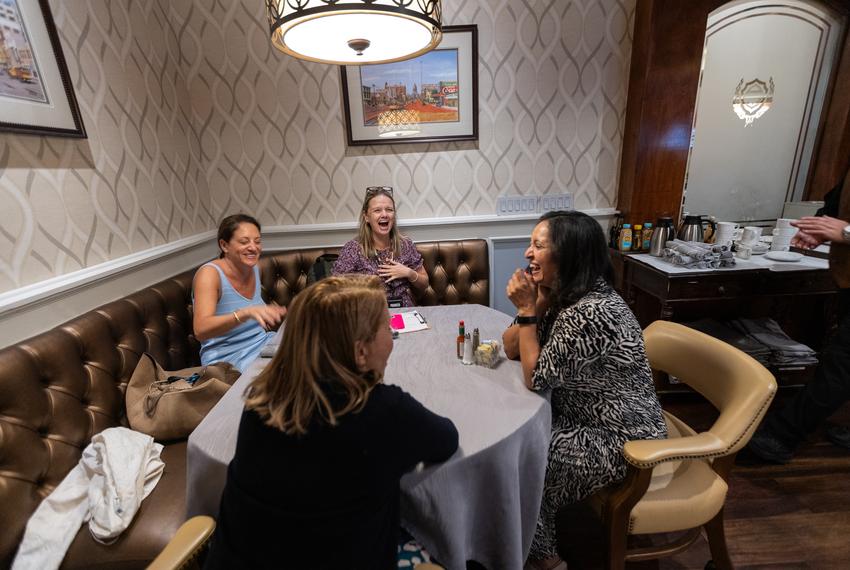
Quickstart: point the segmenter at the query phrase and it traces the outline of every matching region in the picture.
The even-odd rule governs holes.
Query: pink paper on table
[[[398,313],[391,316],[390,325],[392,329],[396,330],[400,330],[405,328],[405,326],[402,314]]]

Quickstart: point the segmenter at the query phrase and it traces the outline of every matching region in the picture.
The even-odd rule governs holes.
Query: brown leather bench
[[[199,344],[192,334],[191,282],[195,271],[188,271],[88,312],[42,334],[0,350],[0,521],[0,568],[10,566],[28,520],[38,505],[79,461],[82,452],[95,434],[109,427],[125,425],[124,390],[141,353],[148,352],[167,370],[199,365]],[[78,533],[65,558],[62,568],[144,568],[168,542],[185,518],[186,441],[166,442],[162,456],[166,467],[160,482],[144,502],[131,525],[113,545],[105,546],[93,541],[85,525]],[[431,284],[417,299],[421,305],[473,303],[489,305],[489,260],[485,240],[418,243]],[[261,262],[261,278],[265,300],[285,305],[307,284],[307,272],[318,256],[338,249],[312,249],[265,254]]]

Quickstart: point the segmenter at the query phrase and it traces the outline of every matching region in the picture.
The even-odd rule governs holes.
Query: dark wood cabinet
[[[658,319],[686,322],[708,317],[723,321],[738,318],[772,317],[790,337],[817,350],[821,349],[827,330],[834,324],[836,287],[828,271],[824,269],[782,272],[776,272],[765,269],[748,269],[715,271],[681,274],[669,274],[636,259],[632,255],[610,250],[615,270],[615,286],[632,309],[643,328]],[[808,382],[814,371],[814,366],[786,366],[771,368],[780,386],[793,386]],[[659,392],[680,389],[665,378],[657,378]]]

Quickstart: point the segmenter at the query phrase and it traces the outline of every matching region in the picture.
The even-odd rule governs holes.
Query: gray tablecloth
[[[490,569],[521,569],[531,545],[541,500],[550,432],[551,413],[548,401],[523,387],[520,363],[503,359],[495,369],[462,365],[455,355],[458,319],[465,320],[468,332],[478,326],[482,339],[500,338],[511,317],[479,305],[418,308],[429,322],[430,330],[402,334],[396,341],[385,376],[386,383],[399,385],[430,409],[453,420],[460,434],[460,450],[444,464],[418,469],[402,478],[402,523],[448,570],[464,570],[466,560],[476,560]],[[189,437],[188,450],[187,515],[205,514],[216,516],[226,476],[226,467],[234,452],[244,389],[268,360],[259,360],[245,373]]]

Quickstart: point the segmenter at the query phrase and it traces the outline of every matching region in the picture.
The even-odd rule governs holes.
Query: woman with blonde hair
[[[415,306],[412,289],[422,291],[427,288],[429,279],[423,265],[422,257],[411,240],[400,233],[396,225],[396,211],[392,188],[387,186],[373,186],[367,188],[361,210],[360,223],[357,237],[344,245],[333,268],[333,275],[360,273],[358,274],[377,275],[383,279],[387,298],[391,306]]]
[[[375,276],[328,277],[303,290],[291,303],[280,348],[270,364],[249,387],[237,439],[235,455],[229,467],[214,538],[206,568],[395,568],[398,548],[400,477],[421,461],[438,462],[448,459],[458,447],[458,434],[451,421],[431,412],[400,388],[381,383],[393,343],[383,285]]]

